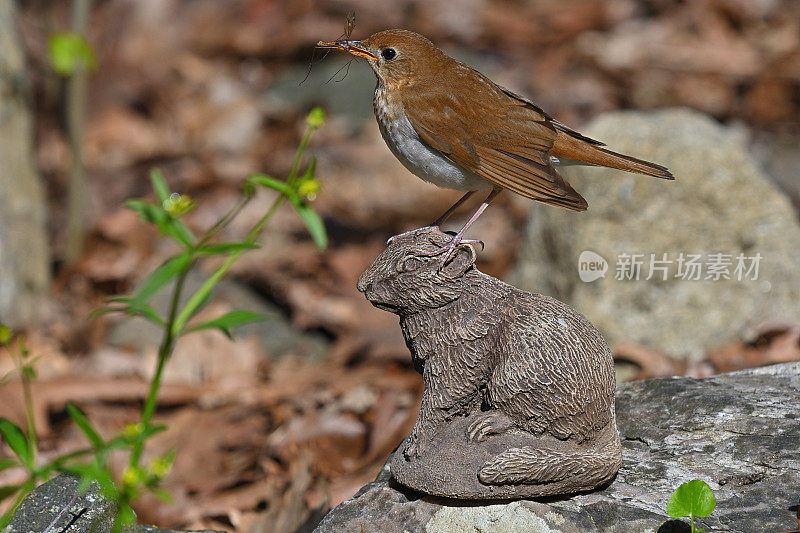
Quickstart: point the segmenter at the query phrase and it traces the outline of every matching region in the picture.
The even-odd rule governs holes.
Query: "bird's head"
[[[431,42],[421,35],[405,30],[387,30],[376,33],[361,41],[351,40],[341,40],[329,42],[318,42],[317,47],[338,49],[366,59],[381,84],[388,87],[398,87],[429,76],[435,76],[440,62],[448,57]]]

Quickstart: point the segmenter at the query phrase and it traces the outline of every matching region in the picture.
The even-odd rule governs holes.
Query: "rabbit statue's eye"
[[[416,270],[423,265],[423,262],[418,258],[414,256],[408,256],[401,261],[399,271],[402,272],[410,272]]]

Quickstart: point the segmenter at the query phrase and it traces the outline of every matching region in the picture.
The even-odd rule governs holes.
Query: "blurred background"
[[[474,225],[471,234],[487,243],[478,261],[481,270],[529,290],[554,294],[583,311],[607,336],[618,360],[619,380],[679,374],[703,375],[800,358],[800,256],[800,2],[793,0],[456,0],[337,1],[307,0],[73,0],[61,2],[0,0],[0,321],[25,333],[32,351],[42,355],[33,389],[44,456],[80,447],[85,441],[65,415],[65,402],[74,400],[105,434],[112,435],[136,417],[160,340],[158,329],[141,320],[114,316],[87,318],[109,295],[128,292],[177,249],[122,205],[128,197],[153,197],[147,173],[159,166],[173,190],[190,195],[198,207],[183,219],[197,230],[208,227],[237,201],[242,181],[253,172],[285,177],[305,126],[304,117],[315,105],[325,109],[328,119],[310,143],[322,188],[313,204],[325,221],[331,244],[318,250],[298,217],[285,205],[262,235],[260,249],[244,254],[209,306],[215,313],[243,307],[275,315],[270,321],[237,329],[236,343],[213,330],[181,339],[167,369],[157,420],[170,428],[153,439],[149,453],[180,452],[166,484],[176,501],[169,505],[147,496],[136,506],[140,521],[170,527],[285,532],[310,530],[326,511],[369,482],[415,421],[423,384],[412,368],[395,316],[371,307],[355,289],[356,280],[393,234],[429,223],[460,195],[423,183],[397,163],[381,139],[371,110],[374,75],[365,63],[314,49],[314,42],[340,38],[348,11],[356,11],[355,40],[387,28],[413,29],[510,89],[525,94],[554,117],[619,149],[669,166],[678,178],[675,184],[590,169],[570,174],[591,205],[586,214],[564,213],[505,194]],[[615,253],[762,253],[759,281],[613,281]],[[86,35],[87,71],[59,62],[53,39],[68,32]],[[586,244],[612,263],[605,279],[583,285],[577,274],[578,255]],[[268,193],[260,193],[225,233],[239,239],[272,203]],[[19,382],[13,377],[0,386],[0,415],[24,421]],[[15,368],[8,353],[0,351],[0,377]],[[453,230],[476,206],[469,205],[451,222]],[[213,262],[187,281],[197,287]],[[0,485],[14,482],[14,472],[0,472]],[[653,200],[624,203],[628,193]]]

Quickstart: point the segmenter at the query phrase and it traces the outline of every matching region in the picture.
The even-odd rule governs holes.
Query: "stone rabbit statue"
[[[476,254],[472,245],[462,243],[444,266],[434,253],[451,237],[433,229],[428,232],[395,237],[358,280],[358,287],[375,307],[400,315],[400,324],[416,370],[422,374],[425,387],[419,417],[413,429],[391,458],[392,477],[406,486],[433,495],[458,498],[483,499],[548,496],[590,490],[611,480],[621,464],[621,448],[614,415],[615,379],[612,356],[601,334],[578,312],[551,297],[525,292],[480,272],[474,265]]]

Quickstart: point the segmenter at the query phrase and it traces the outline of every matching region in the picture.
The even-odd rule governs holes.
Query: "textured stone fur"
[[[590,489],[611,479],[619,467],[621,456],[613,409],[615,382],[612,356],[602,336],[581,314],[551,297],[525,292],[478,271],[474,266],[475,252],[471,245],[460,245],[452,260],[440,268],[440,257],[423,255],[436,250],[451,237],[434,230],[426,233],[395,238],[360,278],[357,286],[376,307],[398,314],[415,369],[422,374],[425,386],[420,415],[412,431],[393,461],[393,470],[403,470],[399,480],[421,491],[448,496],[490,497],[560,494]],[[480,483],[462,494],[458,487],[440,486],[454,483],[449,473],[448,482],[431,481],[431,472],[414,473],[414,463],[435,469],[425,456],[427,446],[435,440],[440,447],[459,447],[460,438],[471,454],[492,451],[475,472],[465,473],[465,479],[477,477]],[[482,490],[481,486],[528,485],[530,490]],[[465,427],[458,436],[447,435],[456,427]],[[467,424],[452,422],[468,416]],[[459,460],[460,464],[471,464],[468,458]],[[441,463],[442,470],[452,467]]]

